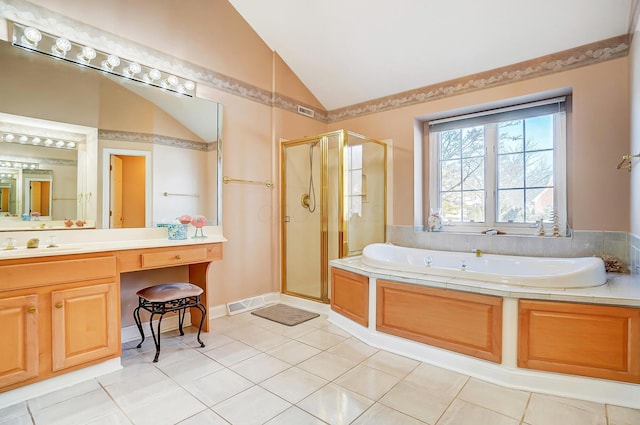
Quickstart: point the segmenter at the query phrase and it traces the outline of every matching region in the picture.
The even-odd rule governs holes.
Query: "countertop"
[[[586,288],[539,288],[518,286],[488,282],[473,281],[456,278],[449,278],[418,273],[395,271],[373,267],[363,264],[360,256],[329,261],[331,266],[376,278],[427,286],[513,298],[520,298],[577,302],[640,307],[640,274],[629,274],[607,273],[607,283],[599,286]]]
[[[222,229],[217,226],[209,226],[204,228],[205,238],[195,238],[189,237],[183,240],[168,240],[166,228],[130,229],[90,229],[74,231],[63,230],[59,231],[54,230],[33,232],[4,232],[0,234],[0,263],[4,260],[14,259],[44,257],[60,255],[89,253],[136,249],[174,246],[180,247],[222,242],[226,242],[226,238],[222,234]],[[39,248],[26,248],[27,242],[29,238],[39,238]],[[4,249],[7,238],[13,238],[16,242],[16,248],[11,250]],[[51,237],[55,237],[56,247],[48,247]]]

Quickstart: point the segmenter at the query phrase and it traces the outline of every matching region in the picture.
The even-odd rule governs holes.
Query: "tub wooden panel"
[[[332,292],[331,303],[331,309],[356,322],[364,326],[368,326],[369,306],[369,277],[334,268],[331,271]]]
[[[571,374],[629,382],[640,383],[640,309],[623,307],[546,301],[519,300],[519,322],[518,367]]]
[[[502,298],[498,297],[421,286],[382,280],[377,280],[377,330],[383,332],[490,361],[500,363],[502,352]]]

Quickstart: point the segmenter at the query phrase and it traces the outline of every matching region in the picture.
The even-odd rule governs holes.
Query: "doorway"
[[[345,130],[340,130],[316,136],[283,142],[281,146],[282,227],[282,293],[328,303],[331,295],[329,260],[359,254],[366,244],[385,241],[386,223],[386,144]]]
[[[110,228],[136,228],[147,227],[151,225],[150,197],[151,191],[150,186],[151,182],[150,175],[150,152],[142,151],[116,150],[104,149],[103,162],[105,170],[103,185],[103,206],[104,204],[103,226]]]

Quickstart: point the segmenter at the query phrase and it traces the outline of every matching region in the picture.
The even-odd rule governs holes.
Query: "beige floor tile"
[[[262,353],[248,359],[230,366],[232,370],[255,383],[259,383],[291,367],[291,365],[268,354]]]
[[[417,361],[385,351],[379,351],[363,361],[364,364],[395,376],[404,377],[407,375],[421,363]]]
[[[266,351],[273,348],[283,344],[289,341],[291,339],[279,334],[269,330],[263,329],[260,333],[254,334],[249,335],[239,340],[257,349],[261,351]]]
[[[412,383],[416,385],[422,386],[434,393],[438,394],[442,397],[452,398],[456,396],[470,377],[438,367],[422,363],[409,374],[404,380]]]
[[[23,415],[21,416],[16,416],[9,418],[0,416],[0,425],[33,425],[34,422],[32,420],[31,415]]]
[[[112,399],[101,389],[97,389],[65,400],[48,406],[44,408],[32,411],[33,417],[37,425],[63,425],[86,424],[111,414],[119,412],[118,408]]]
[[[208,409],[188,418],[183,421],[179,422],[179,425],[228,425],[228,422],[211,410]]]
[[[298,364],[298,367],[327,380],[331,381],[343,374],[358,364],[352,361],[341,358],[326,352],[322,352]]]
[[[510,389],[475,379],[471,377],[461,391],[458,398],[475,404],[516,419],[521,420],[523,416],[529,399],[530,393],[513,389]]]
[[[118,411],[97,419],[93,421],[87,423],[86,425],[131,425],[132,423],[123,412]]]
[[[219,371],[202,377],[190,383],[184,385],[184,388],[206,405],[210,407],[227,399],[253,386],[252,382],[232,371],[226,368]]]
[[[303,323],[298,325],[292,326],[279,325],[275,327],[271,328],[272,331],[279,334],[292,339],[296,339],[317,329],[318,328],[307,325]]]
[[[520,425],[520,420],[505,416],[491,410],[485,408],[462,400],[455,399],[446,411],[440,420],[438,420],[437,425],[464,425],[473,424],[508,425]]]
[[[326,422],[332,425],[345,425],[350,423],[364,412],[367,408],[373,404],[373,401],[343,388],[335,384],[330,383],[301,401],[297,405],[304,410]]]
[[[299,341],[305,343],[321,350],[326,350],[344,341],[346,337],[337,335],[333,333],[321,329],[317,329],[296,339]]]
[[[326,351],[330,353],[356,362],[361,362],[376,353],[379,350],[370,346],[354,338],[348,338],[348,339],[333,347]]]
[[[297,407],[293,406],[283,412],[266,423],[265,425],[325,425],[326,423],[304,411]]]
[[[546,425],[550,424],[575,425],[606,425],[605,408],[601,404],[559,397],[537,394],[533,393],[531,396],[529,404],[525,413],[524,422],[531,425]]]
[[[372,400],[377,400],[381,397],[400,381],[400,378],[362,364],[361,363],[334,381],[341,386],[366,397]]]
[[[379,425],[383,424],[396,425],[422,425],[425,423],[406,415],[379,403],[377,403],[372,406],[352,423],[352,425]]]
[[[0,425],[8,425],[14,423],[31,423],[30,413],[27,406],[27,402],[23,402],[4,408],[0,409]],[[19,419],[23,417],[27,417],[24,419]],[[27,420],[28,418],[28,422],[24,422]]]
[[[290,364],[295,365],[321,352],[321,350],[301,342],[293,340],[267,351],[268,354],[273,356]]]
[[[451,401],[451,398],[442,398],[425,388],[409,382],[401,381],[386,394],[379,402],[400,412],[430,424],[434,424],[447,408]]]
[[[198,353],[199,356],[193,357],[186,361],[179,361],[166,364],[163,362],[158,362],[155,366],[179,384],[184,385],[202,376],[221,370],[224,366],[205,355]]]
[[[117,402],[120,407],[126,410],[132,408],[137,405],[144,404],[152,401],[166,393],[176,391],[180,386],[155,367],[152,372],[144,371],[147,372],[138,376],[133,375],[105,387],[110,396]]]
[[[225,366],[229,366],[254,356],[261,353],[260,351],[239,341],[235,341],[228,344],[206,351],[205,354],[209,357]]]
[[[181,387],[176,390],[162,394],[144,404],[139,404],[123,409],[129,418],[137,425],[173,425],[198,413],[206,409],[206,406]]]
[[[609,425],[636,425],[640,424],[640,409],[634,409],[611,405],[609,405],[606,407],[609,419]]]
[[[35,398],[28,401],[28,407],[33,413],[43,409],[93,391],[102,389],[96,379],[92,379],[87,381],[58,390]]]
[[[232,424],[255,425],[261,425],[291,407],[291,404],[273,394],[258,386],[255,386],[245,391],[236,395],[212,408],[215,412]]]
[[[264,388],[283,398],[291,403],[296,403],[316,391],[329,382],[324,379],[296,367],[292,367],[259,384]]]

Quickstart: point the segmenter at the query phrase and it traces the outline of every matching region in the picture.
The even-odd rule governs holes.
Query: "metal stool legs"
[[[200,337],[206,316],[206,309],[200,302],[200,296],[195,296],[162,302],[151,302],[139,296],[139,305],[134,309],[133,316],[141,336],[141,341],[136,347],[140,349],[144,341],[145,337],[140,316],[140,309],[142,308],[151,313],[149,324],[156,349],[156,353],[153,362],[158,362],[160,351],[160,334],[161,324],[164,314],[171,312],[177,312],[178,318],[180,335],[184,335],[183,326],[187,308],[197,308],[201,313],[201,317],[197,335],[197,340],[202,348],[205,346]],[[157,326],[157,332],[154,328],[153,321],[156,315],[159,315]]]

